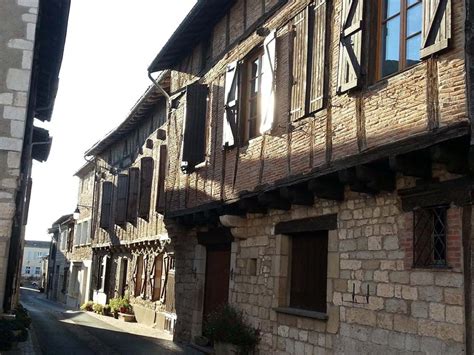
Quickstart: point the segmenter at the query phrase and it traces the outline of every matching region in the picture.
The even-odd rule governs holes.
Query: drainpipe
[[[148,77],[152,82],[157,89],[165,96],[167,104],[166,105],[166,115],[167,119],[170,111],[171,103],[171,98],[169,94],[164,90],[156,80],[152,77],[151,72],[148,71]]]

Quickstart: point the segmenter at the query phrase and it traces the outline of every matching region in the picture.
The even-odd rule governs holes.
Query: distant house
[[[47,278],[48,282],[46,290],[46,294],[48,298],[62,303],[67,303],[67,292],[69,283],[70,267],[70,263],[67,257],[68,252],[72,252],[72,245],[74,236],[75,224],[72,213],[61,217],[51,225],[53,226],[47,230],[51,236],[51,243],[48,262],[48,274]]]
[[[40,280],[42,273],[42,266],[41,264],[43,257],[48,255],[50,247],[50,242],[46,241],[38,241],[26,240],[25,243],[22,262],[21,272],[21,276],[23,280],[29,280],[34,281]]]

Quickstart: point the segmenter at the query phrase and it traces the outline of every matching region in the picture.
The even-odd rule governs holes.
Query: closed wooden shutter
[[[30,177],[28,180],[26,193],[25,197],[25,201],[23,213],[22,224],[25,225],[27,224],[28,218],[30,201],[31,197],[32,184],[32,180]]]
[[[129,180],[128,175],[121,174],[118,176],[117,193],[117,197],[115,219],[115,224],[125,228],[127,221],[127,210],[128,190],[128,186]]]
[[[138,168],[129,168],[129,188],[127,208],[127,221],[135,225],[137,221],[137,216],[139,195],[140,171]]]
[[[326,84],[325,73],[326,51],[326,34],[327,24],[326,26],[327,10],[327,0],[316,0],[315,6],[311,8],[312,14],[310,23],[312,24],[311,49],[311,56],[310,60],[311,70],[311,85],[309,91],[309,111],[314,112],[323,108]]]
[[[102,194],[101,205],[100,224],[100,228],[107,230],[111,227],[111,213],[113,193],[113,183],[105,180],[102,184]]]
[[[421,51],[420,54],[421,58],[425,58],[448,47],[451,36],[451,0],[423,0],[423,16],[422,39]]]
[[[143,298],[147,297],[146,296],[147,275],[148,261],[149,260],[148,256],[144,256],[142,266],[143,264],[142,273],[140,295]]]
[[[165,183],[166,175],[168,160],[167,145],[160,145],[159,161],[158,182],[157,193],[156,208],[156,212],[160,213],[164,213],[165,207]]]
[[[134,294],[136,298],[140,295],[142,287],[143,275],[144,260],[144,256],[142,255],[137,255],[136,260],[134,272]]]
[[[83,223],[78,223],[80,224],[76,224],[76,226],[74,236],[74,246],[80,245],[81,243],[82,229]]]
[[[152,279],[151,297],[152,301],[155,301],[160,299],[161,287],[162,269],[163,265],[163,254],[154,257],[153,272],[151,276],[150,274],[151,281]]]
[[[153,158],[149,157],[141,158],[140,190],[139,204],[138,211],[138,216],[148,221],[150,209],[151,199],[151,195],[153,175],[154,163]]]
[[[182,168],[183,172],[188,173],[194,171],[194,167],[205,160],[206,126],[207,99],[208,89],[206,85],[196,84],[192,84],[186,88],[186,105],[184,125],[184,131],[182,155]]]
[[[225,91],[224,89],[225,107],[223,121],[223,147],[230,147],[234,146],[238,138],[238,109],[239,87],[239,66],[237,62],[234,62],[228,65],[225,78]]]
[[[261,90],[262,94],[261,101],[261,118],[260,133],[262,134],[272,129],[274,118],[275,79],[275,64],[276,42],[276,32],[272,31],[266,38],[264,42],[264,52],[262,62],[262,77]]]
[[[362,50],[363,28],[363,0],[342,0],[341,27],[340,41],[339,62],[338,85],[338,92],[342,93],[348,90],[359,86],[361,82],[361,60]]]
[[[295,16],[292,23],[292,34],[293,38],[292,45],[292,81],[291,94],[290,115],[292,120],[298,119],[304,116],[306,112],[305,108],[306,104],[307,63],[308,49],[307,41],[308,35],[308,8],[307,8]]]

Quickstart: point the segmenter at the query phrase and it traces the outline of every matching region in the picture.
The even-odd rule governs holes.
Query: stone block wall
[[[22,151],[27,110],[28,96],[33,55],[38,7],[38,0],[5,0],[0,3],[0,52],[2,53],[0,63],[0,312],[3,305],[6,271],[8,259],[9,242],[15,206],[15,198],[20,172],[20,163]]]
[[[441,269],[413,268],[408,240],[413,240],[412,212],[402,212],[400,200],[396,193],[373,196],[347,191],[344,203],[316,199],[312,207],[294,207],[289,211],[272,211],[267,214],[248,214],[244,218],[232,217],[234,241],[232,245],[231,267],[234,276],[230,283],[229,301],[244,311],[250,323],[261,331],[260,353],[330,354],[335,353],[418,353],[435,354],[446,353],[459,354],[464,351],[465,334],[464,305],[464,285],[460,231],[462,207],[453,205],[448,209],[447,224],[448,266]],[[278,312],[275,308],[288,306],[290,238],[285,235],[276,235],[274,227],[279,222],[326,215],[337,213],[337,230],[329,231],[327,285],[327,321]],[[196,243],[195,231],[171,232],[176,252],[176,297],[178,321],[176,334],[177,340],[190,340],[201,332],[205,274],[205,247]],[[404,179],[398,178],[398,186],[405,184]]]

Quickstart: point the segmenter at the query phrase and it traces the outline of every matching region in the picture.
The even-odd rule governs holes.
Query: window
[[[242,90],[242,95],[243,111],[241,117],[241,137],[243,143],[259,135],[260,119],[261,115],[262,85],[262,81],[263,73],[262,69],[263,59],[263,49],[259,48],[245,60],[243,67]]]
[[[326,313],[327,268],[328,246],[328,231],[318,231],[316,232],[308,232],[295,234],[291,236],[291,251],[290,296],[289,304],[290,308],[295,308],[319,312]]]
[[[25,274],[30,274],[31,270],[31,267],[30,266],[26,266],[25,269]]]
[[[140,193],[138,207],[138,216],[148,221],[149,217],[151,198],[152,184],[154,168],[154,162],[153,158],[149,157],[145,157],[141,159],[140,189]]]
[[[413,263],[414,267],[442,267],[446,266],[446,218],[447,206],[436,206],[438,207],[423,208],[419,209],[414,212],[414,220]]]
[[[420,62],[420,55],[422,31],[422,10],[423,5],[421,0],[379,0],[379,42],[380,40],[379,49],[380,53],[378,78],[382,78],[398,72]]]
[[[35,267],[35,275],[40,275],[41,271],[40,267]]]
[[[160,299],[161,295],[162,278],[163,270],[163,254],[160,254],[154,258],[154,263],[152,272],[151,276],[152,286],[152,301],[156,301]]]
[[[113,192],[113,188],[114,186],[112,182],[108,181],[104,181],[102,184],[102,192],[100,222],[100,228],[107,230],[111,227],[111,219]]]

